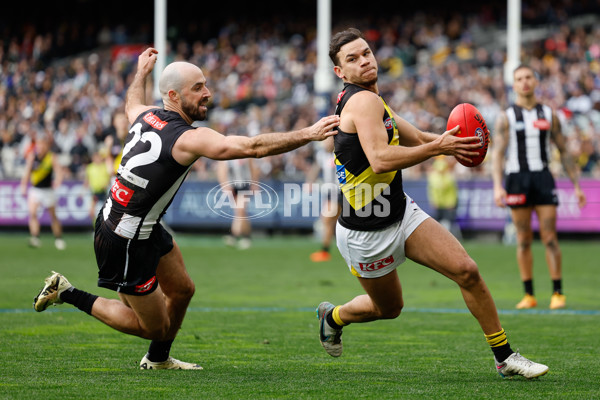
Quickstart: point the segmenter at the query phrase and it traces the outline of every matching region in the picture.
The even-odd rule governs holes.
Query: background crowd
[[[0,41],[0,179],[18,179],[22,173],[25,157],[36,134],[45,131],[51,134],[67,179],[85,180],[85,168],[94,153],[111,155],[106,143],[117,143],[114,117],[123,111],[125,91],[135,72],[137,54],[152,42],[152,24],[97,22],[93,24],[61,22],[51,26],[38,24],[4,25]],[[484,5],[467,13],[427,13],[414,11],[375,18],[334,20],[333,32],[354,25],[365,32],[380,64],[380,91],[392,109],[422,130],[441,133],[445,130],[447,117],[454,106],[463,102],[475,104],[492,128],[497,113],[510,104],[511,95],[504,81],[506,10]],[[202,67],[213,95],[209,119],[203,123],[222,132],[253,135],[261,132],[284,131],[312,124],[318,118],[313,83],[316,67],[316,29],[314,17],[282,18],[274,15],[260,23],[232,18],[210,31],[190,22],[170,28],[167,61],[187,60]],[[523,7],[522,59],[541,74],[540,99],[558,111],[570,149],[584,176],[600,178],[600,1],[554,4],[550,2],[534,2]],[[290,153],[258,160],[263,179],[303,181],[315,158],[316,146],[309,145]],[[470,169],[454,164],[454,174],[460,178],[492,179],[488,160],[479,167]],[[214,162],[204,160],[196,164],[192,179],[216,180]],[[431,163],[425,163],[405,171],[405,179],[424,179]],[[562,169],[556,154],[551,169],[560,176]],[[329,112],[333,112],[337,89],[332,93]]]

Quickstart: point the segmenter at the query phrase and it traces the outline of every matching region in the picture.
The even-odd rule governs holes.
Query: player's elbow
[[[389,172],[389,168],[387,164],[379,158],[375,158],[374,162],[370,162],[371,167],[373,171],[375,174],[379,174],[387,172]]]
[[[270,152],[267,147],[262,144],[257,140],[252,140],[248,147],[244,149],[245,151],[245,158],[255,158],[259,159],[274,154],[272,151]]]

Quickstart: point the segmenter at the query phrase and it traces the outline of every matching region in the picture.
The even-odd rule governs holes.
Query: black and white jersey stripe
[[[151,109],[141,114],[133,124],[126,139],[121,162],[116,178],[102,212],[104,223],[119,236],[130,239],[142,240],[149,238],[155,225],[159,223],[192,166],[179,165],[172,155],[172,148],[179,137],[185,132],[193,128],[184,121],[178,113],[159,109]]]
[[[509,126],[509,142],[507,150],[507,159],[505,165],[505,173],[511,173],[533,171],[540,171],[548,168],[550,153],[550,136],[552,124],[552,109],[546,105],[538,104],[530,110],[514,105],[513,105],[506,110]]]

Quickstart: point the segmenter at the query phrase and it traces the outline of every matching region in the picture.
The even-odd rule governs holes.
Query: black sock
[[[554,280],[552,281],[553,285],[553,292],[556,293],[562,294],[562,279],[557,279],[559,280]]]
[[[325,317],[327,322],[332,329],[343,329],[341,328],[343,327],[336,323],[333,317],[333,312],[329,312]]]
[[[507,344],[497,347],[493,347],[491,348],[497,361],[500,363],[507,359],[513,352],[513,351],[508,343],[505,343]]]
[[[533,283],[532,279],[528,279],[530,280],[523,281],[524,289],[525,293],[533,296],[534,294],[533,287]]]
[[[508,342],[506,333],[503,329],[498,332],[491,334],[485,334],[486,341],[490,346],[494,354],[495,359],[500,363],[506,360],[513,352]]]
[[[322,249],[322,251],[329,253],[329,246],[323,246]]]
[[[91,315],[92,307],[98,296],[94,295],[78,289],[71,287],[60,294],[60,299],[65,302],[73,305],[82,311],[86,312],[87,314]]]
[[[146,356],[150,361],[155,362],[159,362],[166,361],[169,356],[170,350],[173,340],[165,341],[160,341],[152,340],[150,344],[148,352]]]

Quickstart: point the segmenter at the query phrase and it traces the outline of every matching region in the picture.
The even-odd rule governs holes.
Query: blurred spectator
[[[438,156],[432,163],[427,177],[428,199],[434,211],[433,216],[440,224],[453,233],[459,240],[462,236],[460,228],[456,222],[456,213],[458,201],[458,185],[456,180],[452,171],[452,164],[456,163],[449,158],[444,156]]]
[[[85,166],[91,162],[91,155],[94,151],[94,143],[92,137],[87,133],[87,124],[81,124],[76,128],[75,135],[75,143],[71,148],[69,153],[70,157],[70,162],[69,169],[71,178],[79,180],[84,180],[85,176]]]
[[[587,174],[595,178],[600,178],[600,155],[598,151],[597,151],[591,138],[584,138],[581,143],[581,151],[577,160],[576,160],[581,169],[582,173]]]
[[[128,133],[129,125],[127,118],[124,112],[118,112],[113,115],[112,124],[106,132],[104,146],[108,152],[106,159],[107,165],[113,176],[116,175],[118,167],[120,164],[122,155],[123,145]]]
[[[135,70],[135,51],[126,50],[134,43],[151,43],[149,23],[124,24],[116,15],[113,22],[84,25],[81,21],[66,24],[63,19],[53,27],[36,24],[8,24],[0,44],[0,128],[3,144],[2,172],[5,177],[17,177],[23,166],[22,157],[11,158],[11,148],[23,149],[27,144],[26,126],[42,126],[51,130],[61,151],[61,164],[71,167],[75,179],[82,174],[72,159],[71,149],[84,143],[90,152],[96,150],[110,132],[116,149],[119,140],[114,141],[113,117],[122,111],[126,85]],[[480,109],[490,127],[499,111],[506,108],[510,102],[503,76],[504,52],[505,2],[492,2],[458,14],[441,7],[433,13],[407,11],[402,15],[372,24],[372,16],[339,16],[339,24],[357,26],[367,33],[373,49],[381,60],[380,90],[395,110],[420,129],[442,133],[451,108],[462,102],[470,102]],[[207,125],[226,124],[229,132],[242,125],[255,132],[289,130],[302,119],[315,120],[313,80],[316,66],[316,48],[313,16],[300,15],[286,19],[276,13],[266,17],[264,25],[242,18],[234,22],[210,21],[201,28],[197,21],[188,23],[183,18],[170,30],[166,62],[183,59],[198,63],[215,85]],[[575,120],[586,120],[584,134],[590,137],[596,154],[600,141],[600,36],[596,4],[551,1],[528,4],[523,8],[523,30],[535,25],[537,38],[523,43],[523,61],[538,70],[543,78],[539,90],[539,100],[573,115],[564,126],[568,141],[579,141]],[[313,146],[279,156],[258,160],[259,169],[271,177],[304,181],[307,168],[314,160],[315,150]],[[462,177],[490,177],[490,165],[485,161],[478,169],[459,169]],[[195,166],[197,179],[215,179],[211,161]],[[427,171],[420,166],[405,171],[406,179],[422,179]],[[76,136],[79,125],[86,125],[86,135],[92,139],[79,142]],[[589,20],[576,24],[566,17],[587,13]],[[579,146],[568,146],[578,156]],[[76,2],[72,7],[79,9],[84,6]],[[332,109],[337,93],[332,93]]]
[[[107,197],[112,173],[112,168],[108,169],[106,161],[108,153],[107,148],[102,148],[97,151],[93,152],[90,163],[85,166],[85,171],[84,184],[90,191],[91,196],[90,209],[90,218],[94,224],[97,215],[104,203]]]

